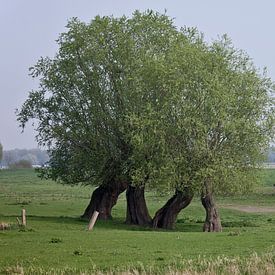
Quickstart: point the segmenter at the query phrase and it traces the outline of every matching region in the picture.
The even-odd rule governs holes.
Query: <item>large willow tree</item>
[[[41,145],[47,146],[51,157],[48,169],[42,171],[41,175],[70,184],[79,182],[100,185],[93,193],[91,202],[84,214],[85,218],[91,216],[94,210],[100,210],[100,217],[105,219],[111,217],[111,208],[116,202],[118,195],[131,185],[132,178],[130,172],[135,168],[130,158],[133,150],[131,142],[131,120],[132,114],[142,114],[148,101],[155,101],[157,82],[154,88],[146,94],[141,90],[147,80],[149,71],[154,70],[153,65],[163,58],[178,34],[170,19],[166,16],[151,12],[141,13],[135,12],[132,18],[97,17],[87,24],[73,18],[67,25],[67,32],[61,34],[58,40],[59,48],[58,52],[54,58],[41,58],[31,70],[32,77],[39,78],[40,85],[37,90],[30,92],[29,97],[18,113],[18,119],[22,127],[31,119],[35,119],[37,123],[37,139]],[[128,206],[128,222],[142,224],[150,223],[150,218],[145,204],[143,191],[145,177],[140,184],[141,191],[138,199],[129,199],[129,203],[136,204],[135,200],[142,202],[137,204],[142,212],[138,220],[135,206]],[[136,188],[129,188],[128,197],[135,197]]]
[[[173,228],[178,213],[189,204],[195,194],[200,194],[202,203],[206,212],[204,231],[221,231],[221,225],[220,218],[214,200],[214,193],[232,194],[245,192],[251,189],[257,178],[256,169],[263,160],[264,152],[273,135],[274,121],[274,86],[270,79],[258,72],[247,55],[240,51],[235,49],[229,39],[225,36],[220,40],[208,45],[196,30],[181,30],[190,43],[186,44],[178,41],[165,57],[159,77],[166,100],[160,108],[153,108],[150,102],[148,111],[143,117],[137,116],[133,119],[134,128],[133,141],[137,149],[133,153],[133,159],[142,160],[142,156],[148,152],[152,152],[147,160],[133,173],[138,177],[150,168],[152,181],[147,184],[163,186],[167,183],[169,188],[174,188],[175,194],[156,214],[153,220],[153,227]]]
[[[222,230],[212,194],[220,192],[232,192],[246,190],[253,175],[253,169],[258,163],[272,133],[273,121],[273,106],[271,101],[272,83],[268,78],[259,74],[245,55],[234,49],[226,38],[210,45],[206,44],[201,35],[192,29],[177,29],[169,17],[149,11],[144,13],[135,12],[131,18],[97,17],[87,24],[73,18],[68,24],[67,31],[58,38],[59,50],[54,58],[41,58],[31,70],[31,75],[40,81],[39,89],[31,92],[18,114],[18,119],[23,129],[29,120],[36,120],[37,139],[41,145],[47,146],[51,157],[48,168],[41,175],[67,183],[83,183],[97,185],[90,203],[82,216],[90,217],[94,210],[99,210],[101,219],[111,218],[111,210],[121,192],[127,190],[127,213],[126,222],[163,228],[172,228],[180,211],[190,203],[194,195],[199,193],[206,211],[205,232]],[[151,218],[147,209],[144,193],[146,187],[172,191],[176,192],[158,212]]]

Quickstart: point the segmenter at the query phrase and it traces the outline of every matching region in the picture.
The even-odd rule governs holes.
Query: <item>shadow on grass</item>
[[[176,224],[176,228],[172,230],[156,229],[149,227],[145,227],[133,225],[126,224],[123,218],[116,217],[110,220],[97,220],[95,227],[99,229],[107,229],[135,231],[143,231],[166,232],[202,232],[202,224],[188,222],[184,223],[180,222]],[[82,225],[88,225],[88,220],[79,217],[61,216],[47,216],[29,215],[28,218],[31,221],[45,222],[58,224]],[[0,218],[14,218],[18,217],[18,215],[0,215]]]

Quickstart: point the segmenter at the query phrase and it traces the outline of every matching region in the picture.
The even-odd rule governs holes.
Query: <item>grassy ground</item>
[[[38,273],[45,274],[46,270],[56,273],[74,273],[85,272],[92,273],[96,270],[106,271],[113,270],[142,270],[155,272],[165,270],[172,266],[181,270],[188,266],[189,260],[196,261],[203,258],[212,263],[220,257],[234,259],[239,258],[241,262],[255,253],[259,255],[272,255],[268,258],[275,267],[275,212],[263,213],[247,213],[226,208],[230,205],[242,205],[275,207],[275,170],[264,170],[263,185],[255,194],[240,197],[228,198],[218,198],[224,232],[216,234],[201,232],[204,218],[204,211],[198,199],[194,200],[190,206],[179,215],[175,231],[153,231],[148,228],[141,228],[124,225],[126,203],[124,194],[119,200],[113,211],[114,220],[105,222],[98,221],[93,232],[86,231],[87,223],[79,219],[89,200],[92,188],[78,186],[72,187],[38,179],[32,170],[6,170],[0,172],[0,222],[15,224],[10,230],[0,231],[0,272],[10,274],[19,273],[31,274]],[[148,193],[147,200],[152,215],[159,207],[163,205],[167,198]],[[20,212],[23,207],[27,212],[27,230],[20,230],[16,225],[16,217],[20,216]],[[201,267],[197,262],[196,266]]]

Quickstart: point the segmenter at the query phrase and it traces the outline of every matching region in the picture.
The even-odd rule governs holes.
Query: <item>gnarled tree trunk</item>
[[[129,185],[127,189],[126,195],[127,201],[127,206],[126,223],[128,224],[139,225],[143,226],[150,225],[152,220],[149,214],[145,199],[144,191],[144,187],[136,187]]]
[[[169,199],[165,205],[160,209],[157,211],[153,219],[153,228],[173,229],[175,226],[176,220],[178,215],[180,211],[188,206],[192,200],[193,196],[193,194],[192,194],[187,191],[179,191],[177,189],[173,197]]]
[[[205,222],[203,227],[203,231],[206,232],[221,232],[222,230],[222,228],[220,218],[215,204],[214,199],[212,192],[206,191],[208,192],[204,192],[201,196],[201,201],[203,206],[204,206],[206,213],[206,217]]]
[[[119,195],[126,190],[127,186],[127,183],[123,182],[115,182],[104,185],[102,185],[95,189],[92,194],[90,202],[86,209],[81,217],[86,219],[90,219],[94,211],[98,211],[100,213],[99,214],[98,218],[104,220],[110,219],[112,218],[111,213],[111,211],[113,207],[116,203]]]

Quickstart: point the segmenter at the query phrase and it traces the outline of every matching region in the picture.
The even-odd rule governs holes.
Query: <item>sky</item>
[[[163,13],[167,10],[166,14],[173,18],[177,26],[183,26],[196,27],[205,34],[207,41],[211,41],[226,33],[232,40],[235,47],[245,50],[253,60],[255,65],[260,69],[267,67],[268,75],[275,81],[275,37],[274,33],[275,21],[275,0],[269,0],[207,0],[177,0],[135,0],[46,0],[0,0],[0,140],[5,150],[20,148],[38,148],[35,139],[35,131],[30,122],[23,134],[16,120],[15,110],[20,107],[27,98],[29,92],[39,84],[28,75],[28,68],[35,64],[41,56],[53,57],[58,49],[55,41],[60,33],[64,32],[68,19],[76,17],[87,23],[97,15],[130,16],[135,9],[142,10],[151,9]]]

